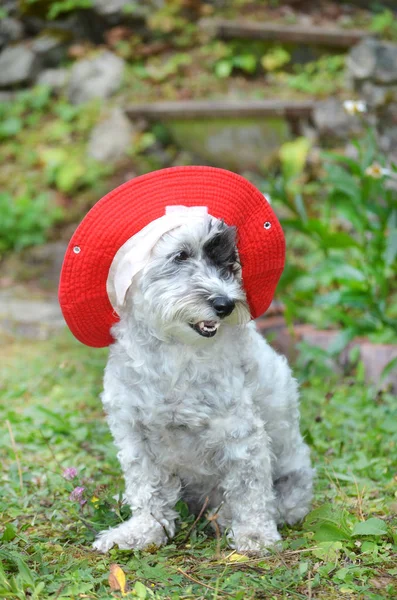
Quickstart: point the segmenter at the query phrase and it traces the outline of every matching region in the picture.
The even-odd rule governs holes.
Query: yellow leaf
[[[112,564],[110,567],[110,572],[108,580],[111,589],[117,591],[121,591],[122,595],[126,595],[126,578],[124,572],[118,564]]]
[[[229,557],[229,561],[232,562],[245,562],[249,560],[249,557],[245,555],[237,554],[239,553],[234,553]]]

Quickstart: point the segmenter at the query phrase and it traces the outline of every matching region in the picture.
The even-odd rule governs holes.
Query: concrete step
[[[288,44],[300,44],[318,46],[343,50],[349,49],[368,35],[368,31],[357,29],[346,29],[309,25],[282,25],[275,23],[219,19],[202,19],[199,23],[201,29],[220,39],[228,40],[233,39],[241,39],[260,40]]]

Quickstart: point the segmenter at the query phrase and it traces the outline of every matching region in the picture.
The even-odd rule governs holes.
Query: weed
[[[0,104],[0,185],[8,190],[0,195],[1,215],[0,231],[1,235],[0,251],[18,249],[45,241],[49,228],[66,213],[60,209],[66,196],[96,185],[112,172],[112,167],[97,162],[87,156],[86,144],[89,134],[99,115],[99,105],[94,103],[76,107],[69,104],[63,99],[53,99],[48,88],[39,86],[29,91],[19,93],[13,102]]]
[[[397,25],[394,13],[389,9],[384,9],[383,11],[378,13],[373,16],[371,21],[369,25],[369,29],[373,32],[379,34],[384,38],[389,39],[395,41],[397,38]]]
[[[295,90],[309,94],[322,95],[328,95],[334,93],[343,87],[344,61],[344,56],[340,55],[321,56],[317,61],[313,61],[303,65],[294,65],[295,74],[282,73],[278,76],[287,86]]]
[[[45,243],[48,231],[55,222],[59,221],[62,217],[62,210],[58,207],[51,205],[48,196],[43,193],[34,198],[26,194],[15,198],[6,192],[0,192],[0,258],[6,251],[13,250],[20,250],[26,247]]]
[[[324,169],[322,179],[314,188],[305,185],[303,171],[308,145],[298,140],[284,146],[281,152],[282,175],[274,181],[270,196],[289,210],[283,224],[295,248],[295,252],[290,252],[290,259],[281,283],[282,294],[286,304],[288,319],[309,321],[320,327],[340,327],[343,331],[330,350],[336,354],[355,336],[364,335],[377,342],[390,343],[396,341],[397,317],[397,288],[395,276],[397,253],[397,193],[394,185],[390,185],[397,175],[397,169],[380,167],[386,163],[378,150],[373,134],[369,132],[366,138],[354,143],[357,153],[356,159],[333,153],[323,153]],[[315,202],[307,204],[304,199],[305,191],[315,196]]]

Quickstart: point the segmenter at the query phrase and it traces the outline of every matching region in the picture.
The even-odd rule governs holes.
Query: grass
[[[335,599],[340,598],[371,599],[395,597],[397,526],[396,472],[397,412],[395,397],[389,392],[378,393],[365,384],[360,365],[353,376],[342,378],[309,364],[298,366],[296,371],[302,382],[302,427],[310,444],[317,475],[314,509],[301,526],[283,529],[283,551],[260,558],[248,558],[232,552],[222,539],[217,538],[205,517],[196,523],[183,504],[179,506],[181,525],[177,537],[164,548],[141,552],[112,550],[108,556],[99,555],[90,549],[96,531],[127,517],[128,511],[118,500],[123,485],[114,447],[98,400],[106,351],[84,348],[65,333],[53,340],[41,342],[12,342],[0,348],[0,376],[1,418],[0,453],[3,492],[1,500],[0,597],[5,599],[118,598],[123,594],[114,573],[109,582],[110,565],[119,564],[130,588],[125,597],[180,599],[244,599],[303,598]],[[84,505],[69,498],[75,486],[83,486]],[[66,481],[61,472],[67,467],[76,467],[78,474],[72,481]]]

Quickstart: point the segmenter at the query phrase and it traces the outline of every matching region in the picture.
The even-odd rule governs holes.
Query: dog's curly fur
[[[161,545],[174,535],[176,519],[175,504],[181,497],[197,512],[207,496],[211,508],[218,511],[218,522],[237,551],[261,553],[281,539],[276,524],[297,522],[307,514],[311,500],[313,472],[308,449],[299,431],[298,388],[285,359],[277,354],[257,332],[249,317],[249,311],[242,285],[241,272],[235,241],[236,230],[209,216],[200,223],[182,226],[164,235],[155,247],[150,261],[131,285],[118,324],[112,329],[116,341],[111,347],[104,380],[103,402],[126,481],[125,498],[134,513],[129,520],[100,534],[94,544],[96,549],[106,553],[115,543],[121,548],[142,549],[152,544]],[[221,319],[214,309],[213,299],[222,296],[234,301],[235,307],[230,316]],[[197,330],[197,323],[208,321],[217,334],[209,337]]]

